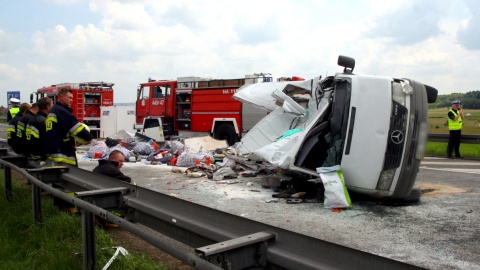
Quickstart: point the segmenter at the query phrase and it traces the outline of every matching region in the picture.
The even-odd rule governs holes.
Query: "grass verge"
[[[436,142],[427,142],[426,151],[426,156],[445,157],[447,156],[447,147],[448,143]],[[480,144],[460,144],[460,152],[463,157],[468,158],[472,158],[476,159],[480,158]]]
[[[429,132],[432,134],[449,134],[448,125],[448,120],[447,115],[450,108],[441,108],[439,109],[430,109],[428,114]],[[465,109],[464,112],[465,115],[463,123],[462,132],[463,135],[470,134],[480,134],[480,110],[473,110]]]
[[[33,269],[41,270],[58,269],[83,269],[82,238],[81,218],[60,211],[53,205],[53,201],[49,195],[45,194],[42,198],[42,206],[43,222],[40,226],[33,223],[31,188],[20,181],[12,181],[12,188],[13,196],[11,201],[7,201],[5,196],[4,175],[0,174],[0,212],[2,216],[0,220],[0,269],[28,270]],[[169,269],[169,267],[161,265],[144,255],[129,251],[129,255],[125,257],[119,254],[108,269],[148,269],[157,270]],[[97,269],[102,269],[115,252],[114,246],[118,246],[104,229],[96,228],[96,249]]]

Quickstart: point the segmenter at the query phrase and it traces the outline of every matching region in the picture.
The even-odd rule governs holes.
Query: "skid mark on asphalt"
[[[454,166],[480,166],[480,162],[450,162],[446,161],[444,162],[440,162],[422,161],[421,164],[421,166],[426,165],[437,165]]]

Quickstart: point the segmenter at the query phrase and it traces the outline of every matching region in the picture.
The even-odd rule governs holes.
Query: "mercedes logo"
[[[396,144],[401,144],[404,140],[404,136],[403,132],[398,130],[394,130],[391,135],[391,141]]]

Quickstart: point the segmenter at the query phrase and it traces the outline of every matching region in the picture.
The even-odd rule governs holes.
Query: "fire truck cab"
[[[81,83],[63,83],[40,88],[35,92],[30,95],[30,102],[32,103],[43,97],[49,97],[56,103],[57,95],[60,89],[65,88],[71,89],[73,94],[73,100],[71,106],[73,113],[79,121],[84,123],[88,126],[93,134],[98,136],[98,132],[101,126],[101,108],[106,107],[113,106],[113,87],[114,83],[102,82],[85,82]]]

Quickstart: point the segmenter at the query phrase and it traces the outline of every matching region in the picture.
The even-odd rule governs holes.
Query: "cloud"
[[[428,1],[413,1],[405,4],[399,8],[388,12],[377,18],[372,23],[372,27],[364,33],[364,38],[375,38],[394,45],[413,45],[434,37],[439,35],[443,32],[439,27],[439,23],[447,5],[446,0],[436,1],[430,0]]]
[[[9,51],[11,47],[11,44],[9,42],[5,42],[9,40],[9,39],[8,35],[3,31],[0,28],[0,40],[2,40],[2,42],[0,44],[0,55],[5,53]]]
[[[21,44],[24,40],[24,38],[22,34],[18,33],[10,33],[6,32],[1,29],[0,30],[0,57],[3,55],[14,53],[15,47],[16,49],[17,44]]]
[[[475,0],[464,0],[465,3],[470,13],[470,18],[464,21],[464,22],[460,27],[457,33],[457,39],[460,44],[468,50],[480,50],[480,2]]]
[[[75,4],[80,2],[82,0],[41,0],[42,2],[49,3],[57,5],[70,5]]]
[[[0,81],[3,81],[8,79],[17,78],[15,79],[21,78],[21,72],[16,68],[12,66],[6,64],[0,63]]]
[[[54,67],[46,65],[40,65],[33,63],[27,63],[26,67],[28,71],[29,74],[35,74],[33,73],[40,74],[54,74],[58,73],[58,70]]]

